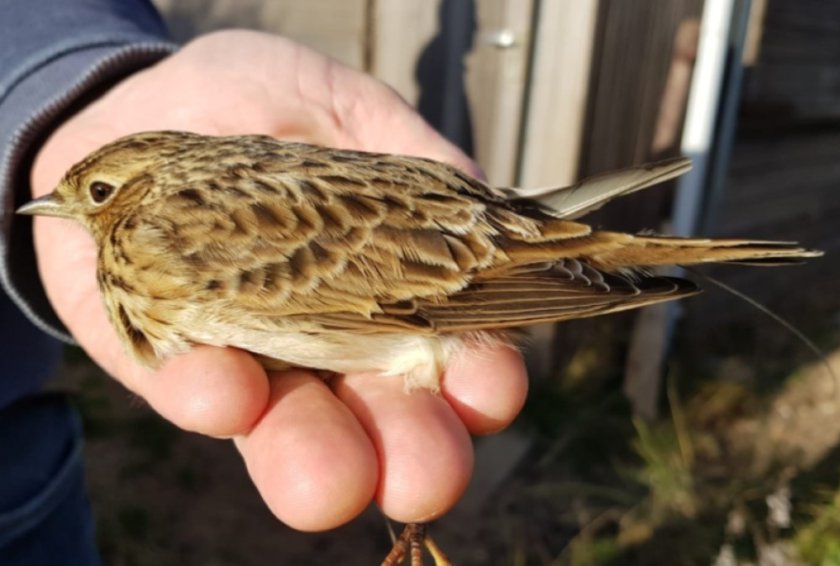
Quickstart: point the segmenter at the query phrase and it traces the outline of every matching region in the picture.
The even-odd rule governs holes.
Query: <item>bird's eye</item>
[[[115,188],[113,185],[104,182],[96,181],[89,186],[89,192],[92,199],[95,203],[102,203],[112,194]]]

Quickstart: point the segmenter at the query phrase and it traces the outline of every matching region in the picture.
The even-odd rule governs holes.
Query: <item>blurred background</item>
[[[456,564],[467,565],[759,565],[840,564],[840,387],[825,368],[830,363],[840,373],[840,232],[833,218],[840,218],[840,2],[817,0],[327,0],[155,0],[177,41],[217,29],[243,26],[288,36],[389,82],[435,126],[477,159],[494,185],[564,185],[597,172],[681,154],[694,158],[693,172],[670,185],[625,198],[588,218],[595,224],[621,230],[792,240],[826,251],[826,258],[783,270],[722,266],[704,271],[785,317],[825,353],[820,360],[797,335],[738,297],[706,282],[707,292],[682,304],[534,329],[527,353],[533,387],[524,413],[507,433],[477,441],[476,477],[460,505],[434,525],[434,535]],[[340,530],[317,534],[292,532],[272,517],[260,500],[231,444],[178,431],[98,370],[78,351],[70,350],[56,388],[73,390],[85,420],[90,488],[106,563],[116,566],[150,565],[377,564],[390,546],[384,519],[375,509]]]

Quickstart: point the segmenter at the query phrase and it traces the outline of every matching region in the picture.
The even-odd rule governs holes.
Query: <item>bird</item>
[[[426,158],[331,148],[258,135],[212,136],[176,131],[150,131],[129,135],[101,147],[71,167],[52,192],[18,208],[20,214],[69,218],[85,226],[97,244],[97,280],[109,318],[127,351],[141,364],[151,367],[198,344],[235,347],[253,353],[266,369],[301,367],[336,373],[375,371],[387,376],[404,376],[406,390],[438,390],[443,369],[459,351],[476,343],[511,343],[513,330],[527,325],[595,316],[696,295],[700,288],[688,279],[653,274],[653,267],[717,262],[768,265],[796,263],[822,254],[792,242],[739,239],[682,238],[646,233],[632,234],[595,228],[577,219],[616,198],[651,187],[687,172],[691,160],[680,157],[594,176],[571,186],[524,189],[491,186],[451,165]],[[419,564],[419,544],[426,544],[439,564],[447,563],[419,524],[409,524],[384,564],[396,564],[409,549],[413,564]]]

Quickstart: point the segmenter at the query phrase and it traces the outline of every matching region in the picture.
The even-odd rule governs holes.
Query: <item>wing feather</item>
[[[691,169],[691,161],[683,156],[609,172],[584,179],[573,185],[565,187],[548,187],[532,189],[507,189],[508,195],[511,200],[523,199],[534,200],[552,214],[559,218],[575,219],[600,208],[610,200],[648,188],[683,174]]]
[[[433,302],[420,300],[396,305],[382,305],[382,312],[365,317],[344,312],[320,314],[307,320],[317,322],[324,330],[372,333],[408,330],[419,333],[444,332],[464,332],[495,328],[507,328],[551,321],[556,321],[600,315],[664,301],[678,299],[698,293],[699,289],[689,281],[664,277],[651,277],[636,283],[617,277],[611,277],[611,285],[604,287],[595,286],[580,279],[556,279],[523,276],[506,279],[497,279],[472,285],[441,302]]]

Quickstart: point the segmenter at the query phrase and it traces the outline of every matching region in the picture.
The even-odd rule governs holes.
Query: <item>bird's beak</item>
[[[63,199],[55,193],[51,193],[33,200],[17,209],[15,213],[25,215],[41,215],[68,218],[74,217],[64,204]]]

